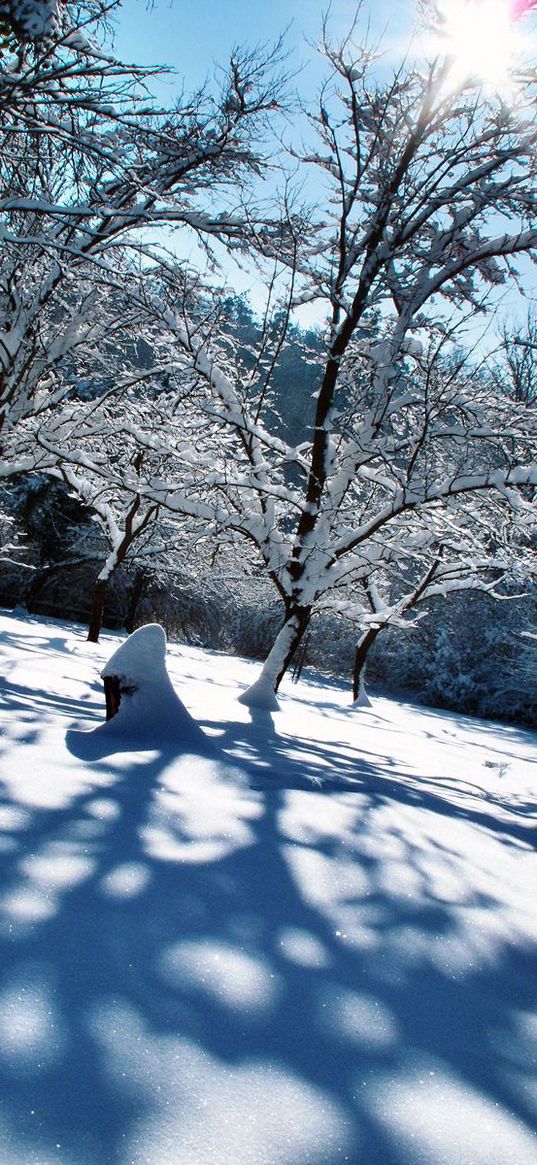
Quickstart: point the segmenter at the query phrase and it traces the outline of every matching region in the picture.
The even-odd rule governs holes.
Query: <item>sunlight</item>
[[[19,885],[1,896],[0,901],[0,933],[13,935],[20,929],[30,929],[34,924],[48,919],[56,913],[56,901],[51,895],[40,889],[23,885]]]
[[[20,863],[21,872],[34,883],[39,890],[65,891],[85,880],[92,874],[95,864],[94,860],[85,853],[81,853],[79,847],[75,844],[60,841],[50,843],[37,852],[27,855]]]
[[[510,0],[442,0],[440,7],[442,23],[442,38],[445,50],[452,59],[451,81],[458,85],[473,77],[504,95],[512,90],[510,71],[514,57],[522,46],[522,40],[513,21],[513,9]]]
[[[401,1152],[401,1158],[410,1165],[415,1165],[426,1160],[429,1165],[442,1165],[446,1160],[446,1144],[451,1145],[450,1160],[471,1161],[473,1165],[502,1165],[506,1162],[530,1162],[534,1157],[535,1145],[531,1127],[494,1097],[474,1086],[463,1076],[457,1075],[448,1064],[438,1058],[409,1056],[398,1074],[379,1075],[371,1090],[370,1099],[372,1108]]]
[[[280,933],[278,943],[281,952],[287,960],[295,965],[311,969],[329,966],[332,960],[327,950],[317,937],[304,928],[286,927]]]
[[[246,952],[230,943],[203,938],[179,942],[164,952],[160,962],[160,974],[166,984],[179,992],[192,991],[215,1001],[220,1005],[242,1013],[272,1011],[281,988],[278,979],[261,958]]]
[[[337,991],[331,992],[327,995],[323,992],[321,1013],[319,1019],[322,1028],[329,1032],[332,1039],[336,1038],[352,1046],[379,1050],[394,1047],[400,1038],[400,1034],[397,1022],[391,1012],[378,998],[366,993],[352,991],[338,987]]]
[[[313,1064],[312,1080],[302,1075],[299,1068],[280,1053],[276,1043],[273,1051],[264,1055],[259,1044],[250,1044],[250,1053],[237,1056],[219,1054],[218,1023],[206,1046],[171,1032],[163,1039],[134,1008],[113,999],[96,1007],[90,1017],[91,1031],[110,1080],[121,1086],[121,1095],[132,1095],[136,1103],[136,1118],[127,1123],[118,1161],[132,1165],[193,1165],[212,1165],[222,1162],[246,1165],[323,1165],[327,1162],[365,1161],[364,1148],[346,1102],[338,1099],[330,1082],[324,1083],[323,1064]],[[239,1032],[244,1019],[242,1011],[234,1021]]]
[[[59,1019],[54,1007],[54,993],[47,981],[46,967],[32,965],[19,969],[3,988],[0,998],[0,1060],[5,1068],[6,1063],[13,1061],[25,1066],[27,1072],[42,1070],[50,1065],[61,1054],[63,1043]]]
[[[101,891],[104,896],[116,899],[131,899],[144,891],[151,877],[150,872],[146,866],[139,862],[128,862],[117,866],[106,874],[101,883]]]

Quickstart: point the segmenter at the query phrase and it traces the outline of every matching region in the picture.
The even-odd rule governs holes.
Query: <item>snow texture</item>
[[[365,685],[362,684],[357,698],[353,701],[353,706],[355,709],[364,708],[368,708],[372,706],[372,703],[366,690]]]
[[[120,677],[126,685],[138,687],[147,684],[158,685],[168,679],[165,668],[166,636],[163,628],[158,624],[149,624],[139,628],[114,652],[101,672],[102,677],[111,676]]]
[[[535,791],[535,734],[373,697],[371,708],[350,711],[349,694],[314,677],[283,687],[277,714],[247,709],[236,701],[257,665],[187,648],[168,648],[167,661],[174,684],[181,684],[190,714],[211,738],[213,753],[182,744],[168,719],[151,750],[126,731],[115,740],[101,728],[103,697],[99,673],[119,637],[88,645],[81,628],[4,614],[0,619],[1,694],[0,807],[0,1137],[2,1165],[417,1165],[534,1165],[536,1158],[537,957]],[[114,665],[164,691],[154,649],[163,639],[154,630],[120,647]],[[82,756],[72,746],[75,724],[87,741],[99,734],[100,746]]]

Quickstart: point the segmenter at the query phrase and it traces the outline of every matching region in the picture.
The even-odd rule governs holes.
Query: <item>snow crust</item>
[[[57,0],[12,0],[11,7],[11,14],[23,32],[24,36],[31,41],[37,41],[52,36],[57,29],[58,21],[58,5]]]
[[[125,731],[113,742],[104,729],[101,672],[113,664],[117,635],[89,646],[81,629],[33,618],[0,616],[0,1091],[1,1165],[386,1165],[533,1165],[536,1159],[537,955],[535,811],[536,735],[372,696],[371,707],[352,713],[349,693],[316,681],[282,686],[279,712],[247,709],[236,700],[257,671],[257,665],[185,648],[167,648],[169,674],[214,748],[182,746],[171,720],[164,720],[152,746]],[[155,667],[156,631],[116,655],[129,676],[148,652]],[[75,725],[81,738],[99,745],[83,755],[73,746]]]

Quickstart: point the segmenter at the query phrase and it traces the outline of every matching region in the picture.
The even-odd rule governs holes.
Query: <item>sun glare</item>
[[[520,37],[513,22],[513,9],[511,0],[442,0],[440,7],[442,18],[442,39],[444,50],[452,60],[451,82],[460,84],[472,77],[501,92],[511,89],[510,67],[520,47]]]

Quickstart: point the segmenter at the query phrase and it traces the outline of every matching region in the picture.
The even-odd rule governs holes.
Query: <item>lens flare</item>
[[[510,67],[520,48],[520,35],[517,27],[518,19],[524,14],[520,9],[515,16],[514,8],[517,3],[519,10],[526,0],[442,0],[440,7],[442,24],[441,28],[444,51],[452,61],[451,82],[457,84],[474,78],[499,91],[511,88]]]

